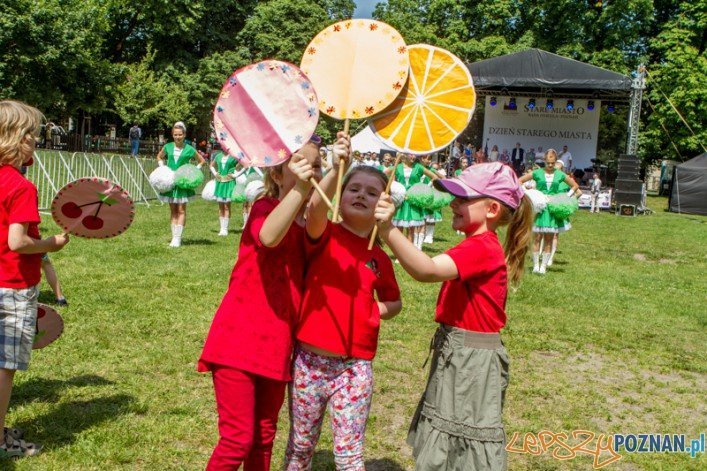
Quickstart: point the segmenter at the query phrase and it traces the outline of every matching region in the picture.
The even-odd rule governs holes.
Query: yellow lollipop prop
[[[345,120],[344,133],[349,134],[349,120],[370,117],[386,108],[398,95],[407,81],[410,63],[406,44],[398,31],[385,23],[373,20],[354,19],[335,23],[317,34],[305,50],[300,67],[312,83],[319,99],[319,110],[333,118]],[[340,165],[337,184],[336,199],[334,210],[334,222],[338,217],[343,169]]]
[[[376,135],[386,144],[400,151],[416,154],[427,154],[443,149],[453,142],[467,126],[472,117],[476,102],[476,97],[471,75],[462,61],[450,52],[440,48],[428,45],[412,45],[408,48],[411,67],[408,82],[401,93],[390,106],[378,115],[369,119],[369,125]]]

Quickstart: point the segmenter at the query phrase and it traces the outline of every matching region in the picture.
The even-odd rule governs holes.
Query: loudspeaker
[[[643,182],[634,178],[628,179],[618,178],[615,182],[615,187],[617,192],[642,192]]]
[[[619,171],[624,170],[634,170],[638,172],[640,169],[640,162],[636,161],[624,161],[623,159],[619,159],[618,166]]]
[[[639,180],[639,177],[638,172],[634,171],[625,171],[619,170],[618,174],[617,175],[617,179],[624,180]]]
[[[642,203],[642,191],[622,191],[618,189],[615,192],[615,199],[617,206],[626,204],[638,206]]]

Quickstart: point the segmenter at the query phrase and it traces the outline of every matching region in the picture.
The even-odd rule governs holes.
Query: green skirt
[[[536,215],[533,228],[533,232],[538,233],[558,233],[567,231],[572,228],[569,220],[560,220],[554,217],[550,212],[548,208],[545,208],[544,210]]]
[[[434,351],[427,385],[411,424],[407,441],[412,447],[417,470],[454,471],[507,470],[506,438],[502,420],[502,411],[509,378],[509,358],[498,334],[471,332],[441,324],[434,337],[432,347]]]
[[[216,201],[221,202],[232,202],[232,194],[236,184],[235,180],[229,180],[231,181],[223,182],[217,181],[215,185],[215,194]]]
[[[393,218],[393,224],[398,227],[410,227],[421,226],[425,224],[425,210],[417,206],[412,204],[409,201],[405,200],[397,210]]]
[[[162,193],[159,196],[160,201],[170,203],[187,203],[195,194],[195,190],[189,190],[176,187],[174,189],[168,192]]]

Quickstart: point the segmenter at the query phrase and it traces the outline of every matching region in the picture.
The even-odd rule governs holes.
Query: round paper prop
[[[324,113],[336,119],[358,119],[368,117],[386,108],[401,91],[407,79],[409,71],[409,60],[406,45],[400,33],[388,24],[372,20],[355,19],[338,22],[321,31],[306,48],[301,63],[302,70],[312,81],[319,97],[319,109]]]
[[[37,305],[37,320],[33,345],[32,349],[41,349],[52,343],[62,335],[64,325],[61,316],[52,307],[39,303]]]
[[[59,191],[52,202],[51,209],[53,219],[65,232],[76,236],[88,238],[107,238],[114,237],[126,231],[133,221],[135,211],[133,202],[126,190],[106,179],[94,177],[80,179],[68,184]]]
[[[264,166],[275,166],[285,161],[311,138],[318,122],[317,96],[311,83],[298,67],[288,63],[274,60],[269,60],[247,66],[234,72],[224,85],[214,111],[214,122],[217,138],[229,153],[240,160],[246,159],[247,165]]]
[[[413,45],[409,47],[410,63],[410,77],[403,91],[387,109],[369,120],[369,125],[378,137],[386,144],[400,151],[418,154],[430,153],[446,148],[467,126],[475,109],[476,98],[471,76],[468,69],[461,60],[446,50],[428,45]]]
[[[166,166],[162,166],[156,168],[149,176],[149,182],[157,192],[164,193],[173,190],[175,185],[174,182],[175,177],[172,169]]]

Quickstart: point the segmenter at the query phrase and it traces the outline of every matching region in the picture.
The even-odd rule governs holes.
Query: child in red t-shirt
[[[310,470],[312,456],[320,433],[325,409],[329,406],[334,439],[334,456],[337,469],[364,470],[363,447],[366,423],[371,404],[373,385],[371,362],[376,352],[380,319],[390,319],[401,311],[400,293],[390,258],[378,245],[368,251],[368,239],[375,225],[374,210],[387,182],[384,174],[372,166],[357,166],[348,173],[343,184],[341,199],[342,223],[334,224],[327,220],[327,209],[317,194],[313,197],[306,224],[307,273],[299,323],[296,332],[297,339],[290,396],[291,427],[286,454],[286,470]]]
[[[435,319],[440,324],[433,341],[434,354],[428,383],[410,427],[408,442],[413,448],[417,470],[442,469],[458,469],[493,470],[506,469],[505,436],[502,421],[502,407],[508,380],[508,356],[498,333],[506,323],[505,307],[508,281],[517,285],[522,274],[525,257],[530,241],[533,218],[532,207],[511,168],[498,162],[479,164],[468,168],[456,178],[435,180],[436,188],[456,196],[450,205],[453,213],[452,227],[466,234],[466,239],[445,253],[432,258],[415,248],[391,223],[395,209],[389,198],[383,198],[376,209],[376,217],[380,222],[380,233],[406,271],[416,280],[426,282],[443,282],[437,303]],[[508,225],[504,251],[496,234],[497,228]]]
[[[31,165],[32,158],[43,117],[40,111],[21,102],[7,100],[0,103],[0,424],[3,428],[3,439],[0,445],[0,457],[32,456],[39,453],[41,446],[21,440],[21,433],[10,433],[4,426],[13,384],[14,375],[17,370],[26,370],[29,364],[36,326],[38,287],[41,275],[41,258],[43,253],[58,251],[68,243],[69,237],[63,234],[41,239],[38,227],[40,221],[36,187],[21,174],[20,170],[23,165]]]
[[[310,178],[321,179],[321,164],[319,156],[320,139],[316,135],[285,164],[269,168],[264,181],[264,193],[254,204],[241,238],[237,261],[232,272],[229,287],[215,315],[198,364],[199,371],[212,373],[219,418],[220,439],[207,466],[208,470],[237,470],[243,462],[249,470],[269,470],[279,411],[283,403],[286,386],[291,374],[292,338],[302,295],[305,265],[303,215],[311,190]],[[340,154],[348,151],[348,139],[341,134],[333,149]]]

